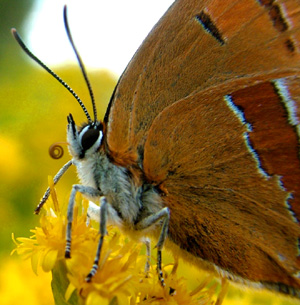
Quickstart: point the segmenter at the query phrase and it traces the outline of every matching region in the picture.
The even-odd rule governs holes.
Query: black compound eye
[[[93,146],[98,139],[100,134],[100,131],[97,129],[89,129],[83,132],[81,139],[81,145],[84,151],[88,150],[91,146]]]

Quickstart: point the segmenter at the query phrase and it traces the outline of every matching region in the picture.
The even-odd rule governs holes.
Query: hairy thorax
[[[141,220],[161,210],[163,206],[160,196],[152,185],[144,183],[138,186],[134,183],[132,176],[128,170],[124,167],[113,164],[108,158],[104,152],[98,152],[86,158],[75,161],[79,178],[82,184],[99,190],[106,198],[109,204],[109,222],[116,224],[122,229],[126,231],[136,231],[135,225]],[[93,201],[97,204],[99,204],[98,197],[97,199],[93,198]],[[157,226],[153,226],[152,230]]]

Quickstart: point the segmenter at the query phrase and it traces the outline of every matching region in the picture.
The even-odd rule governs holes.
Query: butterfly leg
[[[72,228],[73,216],[75,200],[76,193],[79,192],[90,197],[92,197],[99,198],[102,194],[100,191],[91,187],[87,187],[82,185],[76,184],[77,185],[73,185],[68,205],[67,216],[67,220],[66,241],[65,254],[65,258],[70,258],[71,256],[71,234]]]
[[[70,160],[63,166],[55,176],[53,180],[55,186],[57,183],[64,174],[70,167],[73,163],[73,160]],[[50,193],[50,187],[48,187],[40,202],[36,208],[34,212],[35,214],[39,214],[40,211],[43,206],[49,197]]]
[[[85,281],[90,282],[92,278],[96,273],[97,271],[100,258],[101,251],[104,237],[106,234],[106,230],[108,211],[108,205],[107,201],[105,197],[101,197],[100,200],[100,230],[99,228],[100,237],[96,254],[92,268],[88,275],[87,276]]]
[[[144,241],[143,241],[146,247],[146,262],[144,272],[145,270],[146,277],[148,277],[148,273],[150,269],[151,254],[151,250],[150,247],[151,243],[149,238],[145,238]]]
[[[168,226],[170,217],[170,213],[168,208],[167,207],[162,209],[158,212],[145,218],[136,224],[135,228],[138,230],[142,230],[147,228],[155,224],[160,220],[162,221],[162,224],[160,233],[157,245],[155,246],[157,249],[157,269],[159,280],[162,286],[165,286],[162,269],[161,267],[162,257],[162,250],[167,234],[168,230]]]

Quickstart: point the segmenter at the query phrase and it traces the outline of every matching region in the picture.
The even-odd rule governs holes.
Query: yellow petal
[[[36,252],[32,254],[31,259],[31,264],[33,272],[37,275],[39,274],[37,274],[37,270],[40,254],[37,252]]]
[[[94,291],[88,295],[86,302],[86,305],[100,305],[98,304],[105,305],[109,305],[110,301],[109,299],[105,298],[104,298],[96,292]]]
[[[65,293],[65,298],[67,302],[70,298],[72,294],[76,288],[71,282],[68,286],[68,287]]]
[[[41,263],[42,269],[46,272],[51,271],[53,268],[56,262],[58,254],[58,251],[56,250],[49,250],[44,256]]]

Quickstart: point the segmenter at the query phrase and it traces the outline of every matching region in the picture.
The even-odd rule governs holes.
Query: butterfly
[[[86,280],[90,280],[96,271],[107,222],[115,223],[130,234],[140,237],[150,234],[157,238],[159,280],[163,283],[161,268],[161,253],[164,245],[195,265],[236,282],[256,287],[261,287],[300,298],[300,252],[299,248],[300,182],[299,140],[300,136],[300,53],[300,0],[202,0],[177,0],[160,20],[137,51],[120,78],[111,98],[103,122],[97,119],[95,102],[93,106],[94,119],[79,99],[88,121],[81,127],[77,126],[73,117],[69,114],[67,137],[72,158],[56,175],[55,184],[71,165],[76,165],[81,183],[73,186],[69,203],[66,257],[71,255],[71,233],[74,196],[79,192],[101,203],[99,207],[91,205],[89,212],[101,217],[100,227],[101,235],[98,251],[93,268]],[[48,190],[38,207],[37,213],[50,194]],[[70,40],[76,50],[69,32]]]

